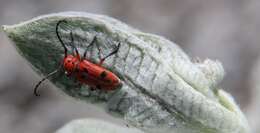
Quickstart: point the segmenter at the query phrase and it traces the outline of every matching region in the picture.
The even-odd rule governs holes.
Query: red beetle
[[[68,54],[68,50],[61,38],[58,31],[59,25],[62,23],[67,23],[67,21],[65,20],[60,20],[56,25],[56,33],[59,40],[64,48],[64,51],[65,55],[61,67],[50,73],[40,81],[37,84],[34,89],[34,95],[39,96],[38,92],[37,94],[37,89],[41,83],[49,77],[53,75],[63,68],[63,69],[68,76],[72,76],[75,77],[80,84],[84,84],[88,85],[93,89],[100,89],[105,90],[107,91],[116,89],[121,83],[120,79],[113,73],[110,71],[101,66],[105,59],[109,57],[118,52],[120,46],[120,42],[118,44],[115,50],[114,50],[106,56],[102,58],[101,55],[101,51],[98,45],[98,47],[97,47],[99,51],[98,53],[100,61],[98,64],[93,63],[86,58],[87,52],[89,47],[93,45],[94,45],[97,40],[96,35],[94,38],[88,46],[83,55],[83,57],[80,56],[78,51],[76,47],[75,47],[73,43],[74,41],[73,36],[71,31],[70,33],[71,41],[71,45],[73,49],[73,54]]]

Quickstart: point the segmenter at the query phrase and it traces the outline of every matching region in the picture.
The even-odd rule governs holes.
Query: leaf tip
[[[6,32],[8,26],[6,25],[2,25],[1,28],[2,31]]]
[[[10,26],[6,25],[1,25],[1,29],[0,30],[6,33],[9,33],[10,31],[9,32]]]

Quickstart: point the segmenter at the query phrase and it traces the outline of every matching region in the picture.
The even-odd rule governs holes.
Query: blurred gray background
[[[194,57],[216,59],[221,61],[226,71],[226,75],[221,86],[233,95],[240,106],[246,114],[255,133],[259,132],[259,113],[255,106],[260,106],[258,102],[260,95],[255,93],[260,93],[258,85],[258,75],[256,71],[260,66],[256,64],[259,55],[260,45],[260,29],[258,29],[260,18],[258,14],[260,9],[260,0],[151,0],[51,0],[0,0],[0,24],[15,24],[39,15],[63,11],[84,11],[94,13],[105,14],[116,18],[143,31],[164,36],[180,45],[189,56]],[[124,125],[122,122],[107,115],[104,111],[93,106],[67,97],[48,82],[44,83],[41,88],[41,97],[32,96],[33,86],[40,78],[31,69],[27,63],[16,51],[13,45],[1,31],[0,36],[0,133],[43,133],[52,132],[59,128],[64,124],[73,119],[88,117],[92,117],[109,120]]]

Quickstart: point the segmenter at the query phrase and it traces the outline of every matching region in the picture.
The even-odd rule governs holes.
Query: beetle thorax
[[[63,61],[63,66],[66,72],[69,74],[73,73],[76,69],[80,61],[78,58],[72,55],[69,55],[65,57]]]

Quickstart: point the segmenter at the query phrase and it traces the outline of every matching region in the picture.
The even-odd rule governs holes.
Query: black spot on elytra
[[[83,68],[83,71],[87,73],[88,73],[88,72],[87,68]]]
[[[103,80],[107,75],[107,74],[104,70],[103,72],[101,72],[100,76]]]

